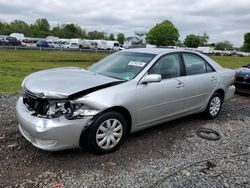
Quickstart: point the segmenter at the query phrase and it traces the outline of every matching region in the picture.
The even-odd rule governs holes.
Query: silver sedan
[[[205,55],[184,50],[164,49],[157,48],[153,49],[138,49],[124,50],[113,54],[96,63],[87,69],[76,68],[72,67],[52,69],[34,73],[25,78],[22,84],[23,94],[17,102],[16,108],[19,128],[24,137],[37,147],[42,149],[51,151],[86,146],[94,153],[103,154],[116,150],[129,134],[158,124],[189,115],[202,112],[209,118],[215,118],[219,113],[224,101],[231,98],[235,92],[234,81],[234,71],[222,67]]]

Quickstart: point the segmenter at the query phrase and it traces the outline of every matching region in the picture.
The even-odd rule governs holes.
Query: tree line
[[[105,32],[96,31],[91,31],[87,32],[79,26],[75,24],[72,23],[68,24],[57,25],[57,26],[51,28],[50,24],[46,18],[40,18],[36,20],[34,24],[29,24],[24,21],[20,20],[15,20],[9,23],[3,22],[0,21],[0,35],[9,35],[12,33],[22,33],[26,36],[36,38],[44,38],[48,36],[56,36],[62,38],[77,38],[92,39],[90,40],[97,39],[113,40],[117,40],[120,42],[119,43],[123,44],[125,39],[125,35],[122,33],[118,33],[116,36],[112,33],[109,34]]]
[[[209,37],[207,33],[205,33],[201,35],[190,34],[186,36],[183,42],[179,40],[179,32],[178,30],[171,21],[167,20],[155,25],[146,35],[146,41],[150,44],[151,44],[159,46],[183,46],[192,48],[196,48],[199,46],[205,46],[209,45],[207,43],[209,39]],[[222,41],[215,44],[215,49],[218,50],[229,50],[233,49],[233,44],[229,43],[231,42],[227,40],[226,41]],[[247,52],[250,52],[250,32],[244,34],[244,43],[240,50]]]
[[[29,24],[21,20],[15,20],[9,23],[1,22],[0,20],[0,35],[8,35],[12,33],[22,33],[26,36],[38,38],[42,37],[46,37],[51,35],[56,36],[62,38],[76,38],[93,39],[116,40],[123,44],[126,36],[122,33],[118,33],[116,36],[112,33],[109,34],[105,32],[96,31],[90,31],[88,32],[77,25],[72,23],[66,24],[58,25],[52,28],[46,18],[38,18],[34,24]],[[183,46],[187,47],[196,48],[199,46],[206,46],[209,39],[208,33],[201,35],[190,34],[186,36],[183,42],[179,40],[180,35],[178,30],[172,22],[168,20],[166,20],[158,24],[157,24],[146,33],[137,33],[136,35],[142,38],[145,35],[146,42],[153,45],[162,46]],[[227,40],[216,43],[215,49],[220,50],[233,49],[233,45]],[[250,52],[250,32],[244,34],[244,43],[240,50]]]

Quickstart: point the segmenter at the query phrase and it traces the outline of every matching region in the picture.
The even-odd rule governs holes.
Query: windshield
[[[117,52],[105,58],[88,68],[88,70],[89,70],[96,73],[110,77],[122,80],[130,80],[132,79],[139,74],[139,72],[156,56],[153,54],[142,53],[130,52]]]

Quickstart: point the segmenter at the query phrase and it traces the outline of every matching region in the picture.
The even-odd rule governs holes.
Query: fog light
[[[48,147],[54,146],[57,142],[56,140],[43,140],[36,138],[36,142],[41,145]]]

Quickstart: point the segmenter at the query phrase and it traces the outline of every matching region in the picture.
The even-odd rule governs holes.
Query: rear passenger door
[[[182,54],[184,65],[186,76],[180,78],[183,83],[184,83],[183,92],[185,99],[183,111],[189,111],[198,110],[202,108],[208,99],[209,96],[216,86],[218,80],[218,76],[214,69],[213,69],[209,63],[200,56],[198,54],[192,53],[182,53]]]

